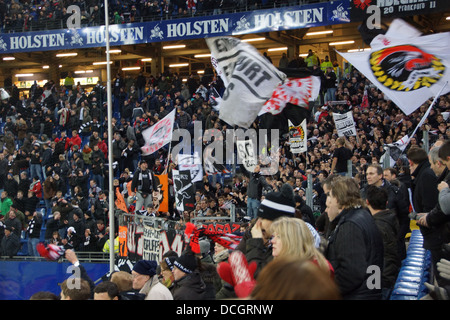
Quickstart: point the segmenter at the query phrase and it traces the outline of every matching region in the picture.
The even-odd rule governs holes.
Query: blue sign
[[[208,37],[241,35],[246,34],[323,26],[350,22],[350,5],[349,0],[341,0],[300,6],[275,8],[275,9],[210,16],[127,24],[114,24],[109,26],[109,38],[111,46],[127,45],[178,40],[203,38]],[[0,34],[0,53],[6,53],[71,49],[77,49],[93,47],[106,47],[106,41],[105,26],[75,29],[57,30],[17,33]]]

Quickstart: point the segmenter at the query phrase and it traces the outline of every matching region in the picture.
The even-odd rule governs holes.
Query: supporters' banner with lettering
[[[299,78],[289,79],[277,86],[273,92],[271,97],[264,105],[259,115],[269,112],[275,115],[281,113],[285,107],[287,103],[307,108],[309,107],[309,101],[316,99],[320,91],[321,83],[320,78],[315,76],[310,76],[305,78]]]
[[[247,43],[232,37],[216,37],[212,38],[207,38],[206,42],[213,56],[216,57],[218,64],[223,71],[228,83],[221,101],[217,107],[220,109],[219,118],[232,126],[237,126],[245,128],[249,128],[256,119],[264,104],[272,95],[274,89],[287,77],[284,73],[280,71],[254,47]]]
[[[178,171],[180,170],[172,170],[173,186],[174,186],[175,198],[176,207],[178,211],[182,212],[186,210],[193,210],[195,205],[195,192],[193,183],[191,177],[191,172],[188,170]]]
[[[350,23],[350,5],[349,0],[333,1],[309,4],[299,6],[283,7],[226,14],[205,16],[200,15],[189,18],[172,19],[151,21],[142,23],[136,23],[114,24],[109,26],[109,37],[110,45],[115,46],[194,39],[200,39],[213,36],[225,36],[249,34],[274,31],[279,31],[302,28],[309,28],[328,25]],[[0,53],[6,53],[57,50],[74,50],[78,49],[106,47],[106,32],[104,26],[95,26],[83,28],[66,28],[66,21],[63,21],[65,29],[39,31],[4,33],[0,34]]]
[[[255,167],[258,163],[257,155],[256,146],[254,145],[252,140],[237,140],[236,143],[238,154],[238,163],[242,163],[247,171],[250,172],[254,172]]]
[[[373,11],[367,8],[372,5],[375,6],[380,10],[380,14],[383,18],[421,15],[436,12],[443,12],[450,9],[450,2],[445,0],[423,0],[419,1],[403,0],[379,0],[375,1],[369,0],[351,0],[351,14],[350,12],[351,21],[361,21],[372,15]]]
[[[293,154],[297,154],[308,151],[307,150],[307,126],[306,119],[304,119],[300,125],[296,126],[294,126],[290,120],[288,120],[289,132],[289,137],[290,149]]]
[[[343,114],[333,113],[333,117],[338,134],[339,137],[346,136],[356,136],[356,129],[352,111]]]
[[[201,159],[196,151],[193,155],[185,154],[179,154],[177,155],[178,159],[178,168],[180,171],[189,170],[193,182],[195,182],[202,181],[203,177],[203,168]]]
[[[424,35],[401,19],[394,19],[385,35],[381,34],[372,39],[370,51],[350,53],[338,53],[362,73],[375,85],[407,115],[419,108],[425,101],[439,93],[446,82],[450,80],[450,32]],[[443,93],[444,94],[450,90],[449,86]]]
[[[153,260],[159,263],[159,257],[161,237],[160,238],[161,229],[148,226],[144,224],[144,232],[143,237],[144,235],[143,243],[142,260]]]
[[[165,145],[171,142],[172,138],[173,129],[176,109],[175,109],[169,113],[169,114],[152,126],[141,132],[145,141],[145,145],[141,147],[142,153],[144,155],[148,155],[152,154],[158,150]]]

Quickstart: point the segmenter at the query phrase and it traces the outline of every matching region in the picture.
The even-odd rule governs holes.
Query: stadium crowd
[[[168,72],[147,76],[141,73],[135,78],[117,73],[113,82],[113,138],[114,184],[122,193],[131,212],[162,217],[185,224],[193,217],[228,216],[227,203],[233,203],[239,208],[237,218],[244,227],[240,249],[249,261],[257,261],[261,279],[267,276],[264,269],[276,246],[268,225],[260,224],[265,220],[275,224],[276,218],[287,215],[305,222],[314,236],[314,261],[334,276],[343,298],[387,298],[395,280],[398,264],[405,255],[405,236],[409,230],[410,218],[417,219],[422,232],[437,235],[425,244],[435,253],[434,265],[444,256],[440,249],[447,242],[446,217],[428,221],[422,214],[437,209],[438,182],[443,181],[448,171],[446,166],[450,128],[448,122],[450,95],[442,95],[433,107],[423,126],[411,140],[403,154],[388,168],[382,168],[381,162],[385,146],[411,134],[427,110],[431,100],[407,117],[358,71],[350,66],[345,69],[324,59],[310,56],[280,63],[280,67],[308,68],[322,79],[322,88],[318,99],[311,104],[307,127],[308,149],[306,153],[292,154],[286,135],[280,138],[279,172],[271,176],[263,176],[257,171],[248,173],[241,165],[230,178],[218,173],[214,184],[206,175],[196,186],[195,209],[177,212],[171,172],[177,167],[168,156],[167,146],[148,156],[142,156],[140,148],[145,142],[142,132],[176,108],[176,127],[193,131],[195,121],[202,121],[202,129],[216,129],[224,133],[229,126],[220,119],[214,106],[213,91],[223,93],[224,85],[211,68],[200,78],[192,74],[184,83],[177,74]],[[40,255],[35,249],[42,227],[46,226],[45,241],[76,251],[106,251],[109,230],[108,197],[108,173],[106,90],[100,82],[89,92],[74,83],[69,74],[62,87],[50,81],[42,87],[35,83],[27,96],[20,95],[17,87],[6,88],[11,98],[1,100],[0,111],[3,129],[3,148],[0,154],[0,217],[4,232],[1,249],[4,256],[14,256],[20,248],[20,240],[28,240],[30,255]],[[365,224],[373,245],[370,254],[373,264],[379,263],[381,254],[390,262],[383,277],[383,292],[369,292],[359,287],[367,275],[353,259],[351,268],[338,258],[349,235],[367,237],[344,224],[337,210],[369,213],[361,207],[368,207],[373,215],[380,211],[390,211],[382,238],[376,235],[374,219],[354,222]],[[168,172],[170,189],[169,212],[158,212],[148,200],[156,189],[154,175]],[[358,135],[345,138],[339,137],[331,114],[352,111]],[[188,275],[196,268],[196,262],[183,255],[172,262]],[[426,166],[428,174],[434,177],[425,191],[418,191],[417,172]],[[138,272],[152,279],[155,274],[155,265],[139,263]],[[312,207],[306,204],[307,177],[311,173],[313,180]],[[429,161],[424,145],[447,146]],[[227,292],[224,296],[232,296],[233,289],[219,281],[213,298]],[[207,245],[204,257],[228,257],[228,253],[210,254]],[[288,215],[277,207],[272,207],[273,202],[290,207]],[[271,244],[269,251],[264,248],[262,239]],[[390,241],[383,253],[381,241]],[[174,267],[161,265],[161,273]],[[429,133],[429,141],[424,141],[424,129]],[[421,215],[411,217],[412,207]],[[352,165],[351,173],[347,174],[348,159]],[[368,105],[362,105],[367,90]],[[335,290],[330,287],[328,294],[334,297]],[[15,238],[16,247],[11,246],[11,237]],[[186,293],[177,292],[179,298],[186,297]],[[412,189],[412,202],[408,194],[408,188]],[[169,277],[166,283],[178,283]],[[322,254],[331,264],[323,263]],[[258,118],[252,127],[259,128]],[[360,248],[359,254],[369,248]],[[447,285],[444,278],[440,285]],[[355,218],[348,214],[349,221]],[[260,288],[256,292],[266,292]]]
[[[197,16],[245,11],[291,5],[297,5],[300,1],[292,0],[286,1],[270,0],[155,0],[143,0],[139,1],[131,0],[119,1],[108,1],[110,24],[116,24],[140,22],[164,19],[171,19]],[[69,6],[74,5],[80,7],[81,27],[104,25],[105,16],[104,1],[94,0],[83,1],[53,0],[32,1],[28,0],[0,0],[0,24],[3,33],[33,31],[66,28],[65,23],[74,12],[68,12]]]

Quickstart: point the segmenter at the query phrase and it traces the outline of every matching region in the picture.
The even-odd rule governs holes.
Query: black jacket
[[[383,178],[383,183],[381,187],[387,191],[388,195],[388,200],[387,209],[390,209],[394,211],[399,221],[409,220],[408,213],[409,215],[409,199],[407,194],[404,193],[408,191],[404,188],[400,188],[397,186],[384,179]],[[366,199],[367,188],[368,184],[361,190],[361,195],[363,199]]]
[[[325,252],[326,257],[332,265],[335,271],[335,280],[343,299],[350,300],[372,300],[381,299],[381,289],[369,288],[371,274],[369,266],[378,266],[382,275],[384,261],[383,257],[384,253],[382,238],[373,218],[366,208],[360,208],[358,209],[345,209],[335,218],[336,222],[336,226],[328,240],[328,246]]]
[[[155,176],[151,170],[147,170],[143,173],[139,167],[135,172],[131,183],[131,190],[134,192],[150,193],[155,190],[157,190],[159,181],[158,180]],[[141,172],[142,174],[142,180],[141,177]]]
[[[171,287],[171,292],[173,296],[174,300],[204,300],[205,290],[206,290],[206,286],[200,275],[199,271],[194,271],[194,272],[174,282],[172,289]]]
[[[425,227],[421,226],[421,230],[423,230],[427,236],[426,242],[429,249],[433,248],[440,249],[441,245],[449,242],[448,226],[447,226],[450,221],[450,216],[445,214],[442,210],[438,201],[434,208],[428,213],[426,217],[426,221],[429,227]],[[438,178],[437,184],[444,181],[450,184],[450,172],[446,167],[444,171]]]
[[[390,210],[384,210],[372,215],[383,239],[384,251],[384,265],[382,277],[382,288],[393,288],[397,278],[401,262],[398,253],[398,235],[399,225],[395,213]]]
[[[0,255],[9,257],[16,256],[20,249],[20,239],[16,234],[12,233],[8,236],[4,236],[1,242],[0,251]]]
[[[411,187],[412,189],[412,199],[415,212],[420,213],[427,213],[434,209],[438,203],[438,196],[439,192],[437,188],[438,182],[438,178],[430,167],[430,162],[426,160],[418,166],[411,175],[414,177]],[[433,228],[428,228],[420,225],[419,227],[424,239],[424,248],[429,250],[440,248],[441,242],[439,233]]]

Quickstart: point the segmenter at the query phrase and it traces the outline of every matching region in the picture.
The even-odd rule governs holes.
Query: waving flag
[[[191,249],[194,253],[200,253],[199,239],[205,236],[210,239],[215,243],[218,243],[226,248],[230,250],[235,250],[243,237],[231,233],[227,233],[222,231],[211,231],[203,227],[197,228],[193,223],[187,222],[185,231],[186,239],[189,239],[189,245]]]
[[[290,79],[279,85],[275,89],[271,97],[264,105],[259,115],[269,112],[275,115],[281,113],[287,104],[288,103],[298,106],[309,108],[309,100],[315,100],[319,94],[321,83],[320,78],[315,76],[310,76],[305,78],[300,78]]]
[[[254,122],[266,101],[271,97],[274,90],[287,76],[279,70],[263,56],[251,45],[236,38],[230,37],[215,37],[206,39],[206,43],[211,51],[212,56],[217,60],[217,65],[216,70],[223,70],[222,78],[225,78],[226,88],[221,101],[217,107],[220,111],[219,118],[232,126],[239,126],[243,128],[249,128],[253,122]]]
[[[141,132],[145,141],[145,145],[141,149],[143,155],[149,155],[155,152],[165,145],[171,142],[172,138],[173,129],[175,116],[175,109],[165,117],[152,126]]]
[[[450,62],[450,32],[424,35],[401,19],[395,19],[391,24],[386,34],[381,34],[372,39],[370,51],[351,53],[338,53],[352,64],[374,84],[407,115],[419,108],[425,101],[434,96],[441,90],[444,84],[450,80],[450,72],[449,68]]]

